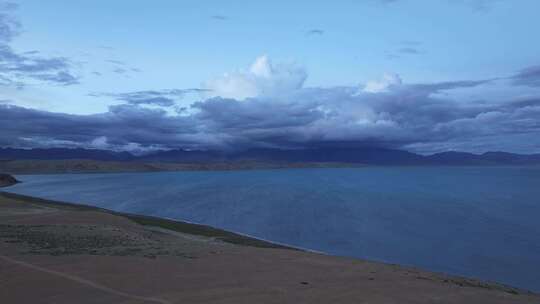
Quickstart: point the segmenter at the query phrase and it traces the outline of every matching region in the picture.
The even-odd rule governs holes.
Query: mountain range
[[[446,152],[429,155],[422,155],[402,150],[368,147],[370,148],[317,148],[292,150],[278,149],[251,149],[233,152],[213,151],[198,151],[178,150],[160,151],[143,155],[135,155],[128,152],[118,152],[106,150],[75,148],[77,149],[64,148],[32,149],[0,148],[0,160],[46,160],[83,159],[105,161],[130,162],[159,162],[182,163],[209,163],[249,161],[258,162],[303,163],[347,163],[373,165],[523,165],[540,164],[540,154],[518,154],[503,152],[488,152],[481,154],[476,154],[461,152]]]

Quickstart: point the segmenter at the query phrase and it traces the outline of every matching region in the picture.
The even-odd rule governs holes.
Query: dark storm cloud
[[[61,145],[91,147],[102,144],[105,139],[108,148],[124,149],[128,150],[135,145],[140,148],[149,147],[203,149],[241,149],[251,147],[271,147],[290,148],[338,146],[343,147],[374,146],[412,149],[422,151],[460,147],[465,150],[500,148],[497,143],[512,142],[512,148],[540,146],[540,97],[502,103],[462,103],[449,99],[439,93],[447,90],[482,85],[490,80],[478,81],[463,81],[426,84],[402,85],[381,93],[366,93],[356,87],[304,88],[286,97],[250,98],[242,101],[217,97],[197,102],[173,115],[164,110],[141,107],[141,103],[169,106],[173,103],[166,96],[181,96],[186,90],[139,91],[124,94],[108,95],[128,103],[110,107],[106,113],[91,115],[70,115],[28,109],[0,103],[0,127],[3,131],[0,146],[56,146]]]
[[[518,73],[510,78],[513,82],[514,84],[519,85],[523,85],[533,87],[540,87],[540,65],[536,65],[538,66],[533,66],[526,68],[522,70]]]
[[[513,110],[514,109],[523,108],[540,107],[540,98],[529,98],[525,99],[522,99],[515,101],[511,103],[504,104],[504,108],[507,109]]]
[[[208,125],[212,125],[218,129],[225,130],[237,130],[241,131],[259,129],[271,129],[304,126],[317,120],[323,117],[321,112],[314,109],[315,103],[276,103],[270,100],[260,100],[254,99],[248,102],[239,101],[232,99],[225,99],[217,97],[201,102],[196,102],[191,107],[200,111],[193,116],[199,121],[203,121]],[[269,115],[269,113],[274,113],[278,115]]]
[[[0,104],[0,116],[7,118],[0,120],[0,127],[3,135],[0,139],[0,146],[42,146],[57,145],[57,143],[68,143],[73,146],[89,146],[96,138],[105,137],[109,144],[119,146],[136,143],[142,146],[164,145],[168,146],[172,143],[188,147],[193,141],[184,139],[184,135],[188,137],[197,132],[189,118],[174,118],[167,116],[163,110],[147,109],[131,105],[111,106],[108,112],[94,115],[75,115],[42,111],[7,105]]]
[[[490,83],[497,80],[495,77],[494,79],[478,80],[451,81],[426,84],[416,84],[407,86],[404,93],[411,94],[419,94],[426,95],[440,93],[443,91],[462,88],[471,88]]]
[[[11,14],[13,10],[17,8],[17,5],[9,3],[2,3],[0,6],[0,84],[7,85],[23,86],[25,81],[30,79],[47,82],[60,85],[71,85],[79,83],[77,77],[72,74],[72,64],[70,60],[64,57],[49,57],[39,56],[39,52],[35,51],[19,53],[12,49],[10,45],[12,41],[21,31],[21,25]]]
[[[411,145],[470,140],[488,136],[538,135],[540,131],[540,106],[536,100],[518,101],[499,104],[464,104],[437,96],[441,91],[485,84],[487,81],[464,81],[429,84],[405,85],[386,93],[355,93],[355,88],[305,89],[286,101],[278,101],[255,99],[244,102],[234,100],[217,98],[194,104],[198,112],[192,116],[195,121],[205,125],[209,131],[219,132],[237,144],[282,147],[308,147],[336,145],[347,146],[368,145],[401,148]]]

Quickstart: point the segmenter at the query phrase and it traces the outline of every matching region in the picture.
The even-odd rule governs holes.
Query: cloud
[[[113,72],[119,74],[125,74],[128,70],[124,68],[118,67],[117,67],[113,69]]]
[[[17,19],[12,17],[10,13],[18,8],[17,4],[12,3],[0,2],[0,43],[9,43],[13,38],[19,34],[21,30],[21,26]]]
[[[214,15],[210,17],[213,18],[211,19],[222,21],[228,20],[228,17],[224,15]]]
[[[401,0],[372,0],[376,3],[381,4],[388,4],[395,3]]]
[[[0,120],[0,127],[5,135],[0,140],[0,145],[23,146],[43,145],[51,141],[62,141],[83,146],[87,145],[99,137],[106,137],[109,145],[122,147],[134,143],[143,147],[157,146],[164,144],[169,145],[175,141],[182,146],[184,142],[182,133],[187,134],[196,132],[196,126],[188,119],[180,119],[167,116],[164,110],[143,108],[135,105],[125,105],[111,106],[108,112],[94,115],[77,115],[48,112],[1,104],[0,109],[0,116],[8,118]]]
[[[214,97],[233,98],[241,100],[248,98],[259,97],[268,97],[289,94],[293,91],[300,89],[307,77],[306,71],[302,68],[295,65],[288,65],[282,64],[274,65],[265,54],[257,58],[248,70],[227,73],[222,76],[206,82],[203,87],[209,90],[208,97]]]
[[[363,89],[364,92],[373,93],[377,93],[386,92],[394,87],[399,86],[403,83],[399,75],[392,73],[385,73],[381,80],[375,81],[371,81],[367,82]]]
[[[129,67],[127,63],[123,61],[114,59],[109,59],[104,61],[113,65],[113,67],[112,72],[118,74],[128,74],[132,72],[137,73],[141,72],[141,70],[137,68],[133,67]]]
[[[101,98],[102,97],[111,97],[119,101],[122,101],[132,105],[154,105],[164,107],[170,107],[175,105],[176,101],[180,99],[185,95],[189,93],[202,93],[206,90],[193,88],[195,89],[178,89],[156,90],[139,91],[123,93],[91,93],[89,96]]]
[[[522,70],[518,73],[510,78],[515,85],[521,85],[533,87],[540,87],[540,65],[536,65],[538,66],[533,66],[526,68]]]
[[[446,0],[448,3],[460,5],[468,7],[477,12],[486,12],[492,9],[494,5],[498,2],[501,2],[501,0]],[[389,4],[396,3],[401,1],[403,0],[372,0],[377,3],[382,4]]]
[[[35,51],[19,53],[14,50],[10,44],[20,33],[22,28],[19,22],[10,14],[17,8],[17,4],[7,3],[0,3],[0,84],[20,87],[24,86],[26,81],[31,80],[51,83],[61,85],[71,85],[79,83],[78,78],[72,73],[72,63],[68,58],[62,57],[48,57],[40,56],[39,52]]]
[[[518,152],[540,151],[540,97],[502,102],[461,103],[442,93],[490,84],[492,80],[470,80],[430,83],[409,84],[402,81],[400,75],[388,73],[380,80],[363,85],[325,88],[296,86],[285,95],[258,94],[242,99],[218,96],[200,100],[175,115],[166,109],[173,107],[174,99],[183,97],[187,90],[150,90],[117,94],[101,93],[94,96],[111,97],[126,103],[110,107],[107,112],[90,115],[76,115],[41,111],[0,103],[1,131],[0,146],[35,147],[58,146],[77,147],[102,147],[115,150],[151,151],[157,149],[183,148],[188,149],[244,149],[254,147],[304,148],[341,146],[346,147],[371,146],[407,149],[422,152],[435,152],[451,149],[479,152],[496,149]],[[257,60],[248,72],[266,79],[280,74],[266,60]],[[150,108],[144,105],[158,105]]]
[[[0,79],[4,79],[3,84],[8,85],[15,83],[21,83],[27,80],[35,80],[47,82],[60,85],[71,85],[79,83],[79,78],[72,73],[72,65],[69,59],[62,57],[48,57],[30,56],[16,53],[9,45],[5,45],[0,44]]]
[[[106,62],[111,63],[117,65],[125,66],[126,64],[125,62],[118,60],[109,59],[107,60],[106,61]]]
[[[395,50],[387,52],[386,53],[386,58],[391,60],[401,58],[402,56],[415,55],[419,55],[425,53],[418,47],[423,44],[422,43],[418,41],[412,40],[406,40],[399,42],[400,47]]]
[[[402,54],[412,54],[414,55],[422,53],[418,49],[410,47],[404,47],[399,49],[398,48],[398,52]]]
[[[441,82],[428,84],[413,84],[408,87],[414,89],[411,91],[417,92],[423,94],[437,94],[445,91],[462,88],[469,88],[476,87],[481,85],[488,84],[498,79],[497,77],[492,79],[474,80],[452,81]]]
[[[306,35],[311,36],[320,36],[324,34],[325,33],[324,30],[318,29],[312,29],[308,31],[307,30]]]
[[[471,9],[477,12],[486,12],[492,9],[493,7],[496,3],[502,1],[500,0],[446,0],[452,3],[463,5],[470,7]]]

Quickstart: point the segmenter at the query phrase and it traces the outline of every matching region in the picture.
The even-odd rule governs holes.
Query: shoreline
[[[234,231],[223,229],[200,223],[164,217],[151,216],[125,212],[121,212],[90,205],[47,199],[10,192],[2,191],[0,186],[0,197],[4,196],[10,198],[24,200],[32,203],[45,204],[62,207],[73,208],[79,210],[86,210],[102,212],[124,217],[144,226],[155,227],[183,233],[191,234],[199,236],[215,238],[217,240],[237,245],[264,248],[275,248],[300,251],[313,253],[330,256],[335,256],[330,254],[312,249],[300,247],[289,244],[273,241]],[[374,261],[380,263],[386,262]],[[514,288],[512,286],[507,287]]]
[[[333,257],[345,258],[403,268],[430,272],[437,275],[452,277],[458,279],[456,284],[479,288],[492,288],[499,289],[511,294],[526,294],[537,295],[537,293],[532,291],[493,281],[488,281],[472,277],[467,277],[454,274],[433,271],[416,267],[412,265],[405,265],[375,260],[346,256],[338,256],[314,250],[268,240],[241,233],[218,228],[203,224],[181,220],[116,211],[104,208],[83,204],[53,200],[20,194],[4,191],[0,187],[0,198],[4,197],[13,199],[26,201],[33,204],[51,205],[56,207],[74,209],[80,211],[95,211],[113,215],[123,217],[143,226],[159,228],[175,232],[210,238],[230,244],[259,248],[274,249],[283,249],[304,252]],[[465,284],[459,280],[471,281]]]
[[[35,174],[66,174],[79,173],[83,174],[102,173],[141,173],[164,172],[201,171],[235,171],[266,170],[297,169],[322,168],[359,168],[367,166],[361,163],[329,162],[261,162],[251,161],[229,162],[213,162],[209,163],[197,162],[186,163],[170,162],[146,162],[114,161],[102,161],[87,159],[45,160],[0,160],[0,172],[16,175]]]
[[[373,167],[431,168],[480,167],[484,168],[499,167],[514,167],[539,168],[540,164],[529,165],[523,164],[495,164],[491,163],[477,164],[384,164],[374,164],[339,162],[238,162],[191,163],[157,162],[101,161],[85,159],[69,159],[67,160],[0,160],[0,172],[15,175],[73,174],[153,173],[164,172],[204,172],[211,171],[216,172],[239,171],[266,170],[307,169],[337,169],[341,168],[350,169]]]
[[[532,292],[502,284],[423,270],[418,268],[362,259],[328,255],[283,245],[204,225],[156,217],[117,212],[98,207],[44,199],[0,191],[0,266],[12,271],[5,274],[21,278],[8,289],[0,284],[0,295],[3,287],[16,303],[30,296],[33,302],[42,298],[23,291],[32,286],[31,278],[40,275],[26,273],[38,269],[46,276],[39,284],[54,284],[41,291],[54,298],[59,290],[65,289],[67,283],[55,282],[75,277],[77,282],[89,282],[111,296],[160,298],[168,303],[237,303],[241,299],[248,302],[281,303],[324,303],[335,302],[350,303],[362,301],[373,303],[433,303],[432,299],[439,303],[540,303],[540,296]],[[82,286],[73,286],[77,301],[87,293]],[[137,282],[146,281],[145,288],[141,289]],[[223,298],[214,298],[214,288]],[[205,277],[202,282],[196,278]]]
[[[221,241],[233,244],[263,248],[277,248],[310,252],[317,252],[308,249],[300,248],[285,244],[282,244],[244,234],[213,227],[211,226],[187,221],[151,216],[116,211],[84,204],[45,199],[37,197],[14,193],[0,190],[0,196],[18,200],[23,200],[31,203],[44,204],[66,208],[72,208],[78,210],[103,212],[109,214],[124,217],[144,226],[152,226],[179,232],[200,236],[214,238]]]

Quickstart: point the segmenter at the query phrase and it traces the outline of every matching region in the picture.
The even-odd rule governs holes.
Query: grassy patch
[[[257,239],[245,236],[224,230],[215,228],[210,226],[177,221],[145,216],[133,215],[124,215],[122,215],[137,223],[142,225],[153,226],[184,233],[214,238],[225,242],[240,245],[264,248],[275,248],[292,249],[292,248]]]
[[[229,243],[246,246],[265,248],[271,248],[294,249],[294,248],[272,243],[267,241],[261,240],[205,225],[191,223],[173,220],[164,219],[156,217],[117,212],[101,208],[79,204],[68,203],[38,198],[5,192],[0,192],[0,196],[22,201],[28,203],[40,205],[48,207],[54,207],[60,209],[76,211],[95,211],[107,213],[127,218],[141,225],[152,226],[179,232],[213,238]]]

